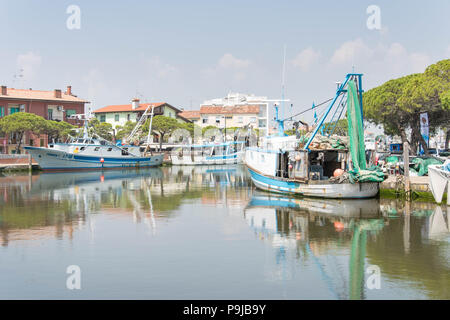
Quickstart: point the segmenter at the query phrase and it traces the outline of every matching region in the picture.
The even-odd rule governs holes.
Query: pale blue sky
[[[425,70],[425,66],[450,56],[450,0],[422,1],[261,1],[113,1],[10,1],[0,0],[1,49],[0,54],[0,84],[16,87],[49,90],[72,85],[74,94],[91,101],[94,109],[110,104],[125,104],[136,96],[145,101],[165,101],[180,108],[195,109],[202,100],[225,96],[230,90],[277,98],[281,97],[281,74],[283,55],[283,44],[287,45],[286,80],[286,95],[294,105],[294,113],[333,96],[336,81],[342,80],[347,72],[355,71],[364,73],[364,86],[366,90],[391,78]],[[70,30],[66,28],[67,8],[72,3],[81,8],[81,30]],[[369,30],[366,26],[367,14],[366,9],[371,3],[381,8],[381,30]],[[14,82],[14,76],[22,67],[24,76],[23,80]]]

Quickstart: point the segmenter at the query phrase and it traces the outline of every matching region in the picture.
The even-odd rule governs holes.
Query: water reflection
[[[7,246],[11,240],[28,240],[55,235],[59,240],[65,234],[72,239],[74,230],[87,224],[93,233],[95,222],[95,214],[100,212],[106,214],[131,215],[136,223],[145,222],[151,229],[154,234],[157,219],[169,219],[182,202],[191,199],[201,199],[203,203],[210,203],[227,207],[246,202],[251,191],[250,185],[243,167],[214,166],[175,167],[151,168],[140,170],[110,170],[102,172],[89,171],[52,173],[45,173],[37,175],[13,175],[0,177],[0,229],[2,246]]]
[[[416,202],[407,204],[394,200],[337,200],[297,199],[256,191],[245,211],[245,219],[258,238],[268,243],[276,249],[275,259],[279,278],[285,280],[293,280],[293,276],[288,273],[298,261],[315,265],[320,276],[332,296],[338,299],[365,299],[368,293],[366,267],[370,265],[376,265],[380,267],[382,274],[389,278],[384,279],[385,285],[392,279],[401,279],[414,282],[418,285],[426,287],[426,293],[435,298],[450,298],[449,234],[450,236],[449,220],[442,207],[429,203]]]
[[[147,234],[156,239],[161,236],[159,232],[182,221],[187,225],[193,220],[197,223],[180,232],[180,239],[171,238],[174,256],[184,256],[176,248],[180,243],[192,241],[197,247],[214,243],[216,247],[209,253],[221,258],[219,248],[235,248],[224,257],[231,264],[216,271],[224,281],[216,284],[232,298],[237,294],[230,285],[234,281],[244,284],[241,290],[248,290],[247,297],[255,295],[261,298],[333,298],[337,299],[432,298],[450,298],[450,227],[447,207],[424,202],[407,203],[393,199],[347,200],[330,200],[295,198],[261,192],[254,189],[244,166],[168,167],[118,171],[65,173],[47,173],[35,175],[14,175],[0,177],[0,226],[2,253],[14,256],[8,247],[32,243],[38,240],[63,240],[72,243],[80,242],[83,232],[88,232],[91,246],[101,246],[96,241],[97,229],[108,223],[98,217],[109,217],[143,226]],[[371,265],[377,265],[381,271],[381,290],[369,290],[366,285],[367,269]],[[253,274],[257,275],[259,267],[264,276],[254,282],[254,288],[245,285],[249,276],[240,275],[246,267],[245,262],[253,265],[252,259],[259,262]],[[187,269],[193,266],[202,273],[212,272],[208,266],[198,266],[189,255],[183,261]],[[209,297],[208,281],[197,292],[200,298]],[[257,249],[256,244],[261,244],[270,251],[266,259]],[[139,229],[121,235],[133,240]],[[130,279],[130,288],[137,287],[142,280]],[[203,235],[210,234],[209,238],[193,240],[193,234]],[[208,233],[217,228],[218,223],[224,232]],[[313,288],[298,285],[307,281]],[[240,271],[230,272],[231,266],[236,266]],[[200,220],[192,216],[197,212],[202,215]],[[173,297],[174,293],[168,290],[166,298]],[[282,293],[275,294],[277,287],[282,288]],[[106,244],[102,243],[102,250],[109,250]],[[161,261],[155,255],[151,261]],[[139,254],[150,254],[145,250]],[[226,215],[218,220],[221,213]]]

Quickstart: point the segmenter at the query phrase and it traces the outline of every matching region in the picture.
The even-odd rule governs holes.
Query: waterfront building
[[[68,118],[72,115],[77,114],[83,114],[85,111],[85,104],[89,102],[82,99],[73,94],[71,86],[67,86],[66,91],[62,92],[59,88],[52,91],[46,91],[27,89],[21,89],[9,88],[6,86],[1,86],[0,97],[0,118],[18,112],[26,112],[38,115],[48,120],[65,121],[78,126],[80,121]],[[15,153],[19,142],[14,134],[10,135],[0,134],[0,153]],[[48,138],[46,134],[37,135],[30,133],[26,133],[22,138],[22,146],[26,146],[47,147],[48,142]]]
[[[192,122],[180,115],[181,110],[165,102],[149,103],[140,103],[140,99],[133,99],[131,104],[119,105],[110,105],[93,111],[96,118],[101,122],[109,123],[115,128],[118,126],[124,126],[127,121],[137,122],[142,115],[149,106],[154,107],[154,116],[161,115],[173,118],[182,123]]]
[[[268,120],[268,108],[267,97],[236,93],[229,93],[226,97],[208,100],[204,101],[200,106],[200,110],[188,111],[183,111],[182,115],[202,127],[211,126],[215,126],[219,128],[242,127],[249,125],[253,128],[266,132]]]

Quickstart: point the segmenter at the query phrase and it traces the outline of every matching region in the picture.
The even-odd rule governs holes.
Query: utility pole
[[[405,191],[407,202],[411,199],[410,179],[409,172],[409,144],[406,140],[403,144],[403,153],[404,173],[404,179]]]

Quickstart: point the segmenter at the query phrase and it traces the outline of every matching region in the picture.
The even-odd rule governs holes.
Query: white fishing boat
[[[429,165],[428,167],[429,185],[435,200],[437,203],[441,203],[445,191],[448,185],[450,187],[450,160],[448,160],[442,165]],[[449,192],[447,189],[447,205],[450,205],[450,199]]]
[[[171,153],[172,165],[220,165],[241,163],[245,152],[245,141],[230,141],[229,142],[193,145],[185,145],[175,148]]]
[[[146,147],[131,144],[119,145],[114,144],[96,135],[90,135],[86,118],[85,123],[83,135],[81,138],[72,138],[66,143],[51,143],[47,148],[43,147],[32,147],[28,146],[24,147],[27,151],[43,170],[62,170],[95,169],[122,168],[136,167],[134,168],[157,166],[161,165],[163,161],[164,155],[148,153]],[[133,141],[133,137],[138,133],[148,116],[153,117],[153,107],[150,115],[148,112],[148,108],[141,117],[133,131],[126,140]],[[80,119],[82,115],[78,115]]]
[[[361,74],[348,74],[343,83],[339,84],[336,95],[306,142],[299,136],[285,136],[283,121],[278,119],[278,105],[275,106],[278,129],[278,134],[264,139],[261,147],[256,148],[252,147],[246,150],[245,162],[255,186],[264,190],[279,193],[297,194],[304,196],[330,198],[368,198],[375,197],[379,191],[379,182],[385,180],[382,172],[367,169],[366,164],[362,123],[362,103]],[[329,123],[335,123],[340,119],[334,115],[342,114],[345,107],[344,98],[347,99],[347,116],[349,124],[350,150],[342,146],[323,148],[309,148],[314,144],[313,141],[328,115],[333,109],[337,100],[340,100]]]

